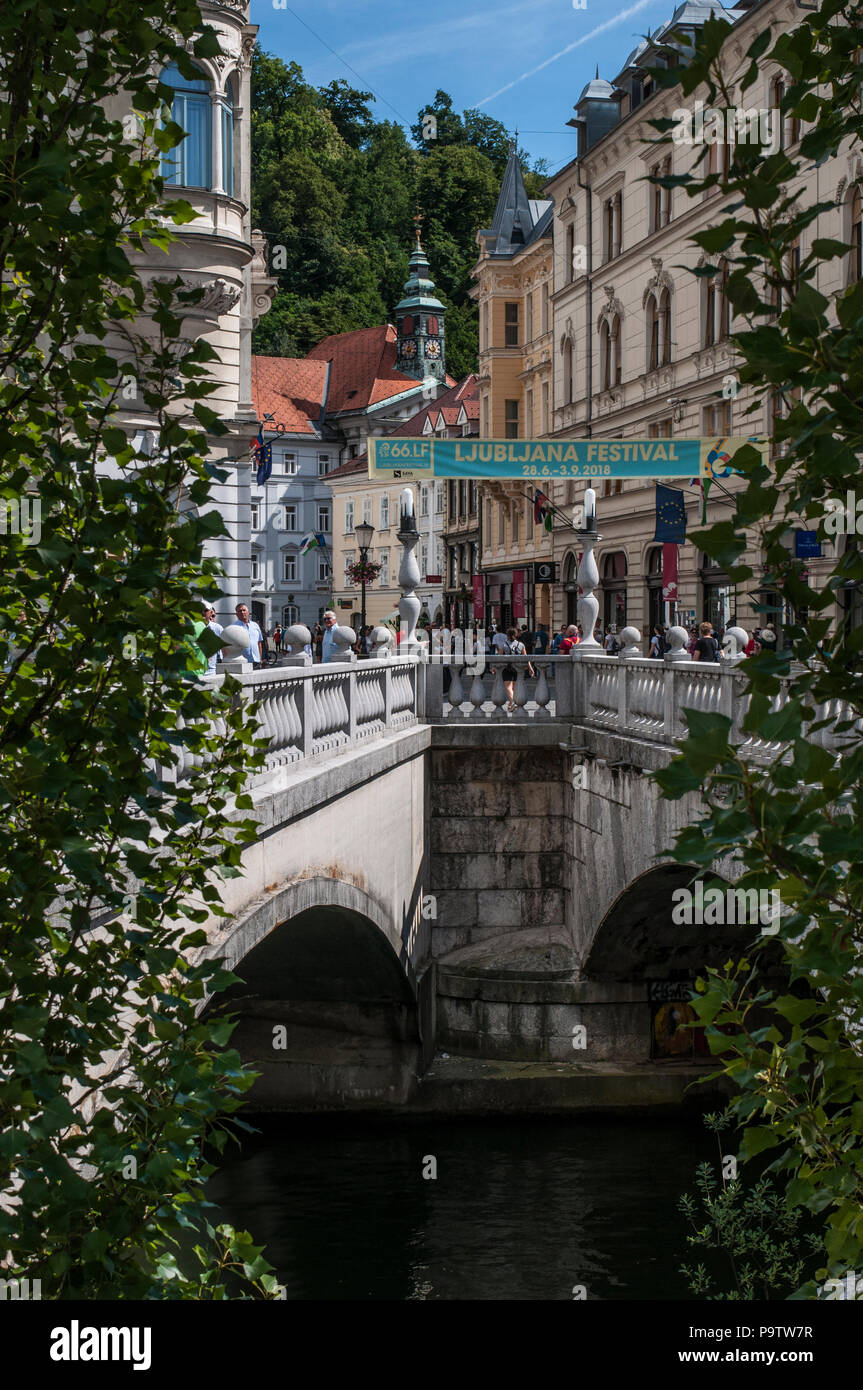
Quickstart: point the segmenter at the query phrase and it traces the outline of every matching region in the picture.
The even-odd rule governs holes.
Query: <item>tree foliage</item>
[[[850,247],[814,226],[818,214],[836,216],[834,204],[801,197],[801,187],[816,185],[813,164],[858,153],[862,121],[858,52],[863,41],[863,6],[843,0],[826,0],[816,12],[800,14],[796,28],[763,32],[750,46],[743,73],[731,72],[726,20],[710,18],[703,27],[690,66],[656,74],[663,86],[681,82],[684,98],[705,84],[708,105],[731,108],[743,101],[769,61],[789,74],[781,112],[805,122],[799,146],[771,153],[757,144],[737,144],[728,177],[698,169],[678,180],[691,197],[719,187],[725,198],[712,227],[692,238],[703,251],[729,260],[728,296],[737,317],[733,343],[740,357],[739,379],[753,388],[757,409],[774,392],[785,406],[775,431],[780,453],[768,467],[753,450],[740,451],[733,461],[744,477],[733,516],[692,538],[739,583],[757,578],[742,558],[756,533],[771,580],[796,617],[786,629],[787,651],[760,654],[742,664],[752,696],[742,734],[775,742],[779,751],[770,765],[757,767],[741,758],[727,718],[693,715],[681,754],[658,778],[665,794],[674,798],[702,786],[706,815],[677,840],[677,858],[706,867],[730,851],[745,869],[740,887],[778,888],[783,906],[779,937],[793,989],[777,996],[758,981],[761,946],[701,982],[695,1005],[724,1073],[736,1083],[735,1116],[744,1126],[743,1157],[770,1151],[770,1169],[784,1181],[786,1203],[818,1215],[823,1224],[823,1279],[863,1264],[863,911],[863,746],[859,722],[863,714],[862,630],[846,614],[834,622],[831,606],[863,580],[863,559],[852,536],[834,552],[825,589],[816,591],[783,542],[794,528],[816,529],[827,542],[827,503],[857,486],[863,449],[863,284],[847,274]]]
[[[220,912],[218,877],[238,874],[242,845],[254,834],[244,777],[262,756],[254,725],[229,686],[214,694],[195,680],[190,663],[194,595],[218,594],[218,565],[203,558],[204,541],[224,531],[208,500],[217,470],[206,459],[224,426],[210,407],[212,348],[182,342],[183,301],[199,295],[176,282],[145,286],[137,269],[142,253],[169,249],[173,225],[195,216],[181,199],[166,200],[158,160],[183,134],[166,116],[156,75],[163,64],[219,52],[192,0],[9,0],[0,13],[3,103],[0,136],[0,489],[9,517],[39,507],[39,527],[8,527],[0,539],[0,800],[4,846],[0,877],[0,1241],[5,1277],[39,1278],[44,1298],[222,1298],[229,1272],[240,1272],[247,1293],[274,1290],[269,1267],[247,1234],[212,1224],[203,1192],[212,1153],[224,1147],[227,1123],[253,1078],[227,1046],[232,1024],[203,1018],[201,1005],[235,978],[203,953],[202,922]],[[153,424],[153,448],[139,447],[124,424],[123,383],[132,377]]]
[[[456,378],[476,369],[478,341],[477,313],[469,294],[472,268],[477,259],[476,232],[492,218],[510,146],[510,136],[503,124],[478,111],[455,112],[451,97],[440,89],[411,129],[413,145],[400,124],[376,119],[370,107],[373,96],[339,79],[317,90],[305,82],[300,67],[256,51],[252,74],[253,220],[284,253],[272,261],[279,288],[272,308],[255,332],[255,352],[278,355],[303,355],[325,336],[389,321],[403,293],[417,214],[422,217],[422,238],[438,293],[447,310],[447,369]],[[527,169],[525,180],[531,197],[540,196],[544,168]],[[428,115],[435,117],[434,139],[424,138]]]

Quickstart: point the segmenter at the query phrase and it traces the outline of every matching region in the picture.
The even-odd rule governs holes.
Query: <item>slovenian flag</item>
[[[258,486],[262,486],[269,478],[272,472],[272,444],[265,444],[263,439],[262,426],[259,426],[259,433],[256,441],[253,446],[253,460],[257,463],[256,482]]]
[[[544,492],[537,490],[534,496],[534,524],[544,523],[546,531],[551,532],[553,528],[553,514],[551,501]]]
[[[302,538],[299,551],[299,555],[304,555],[312,550],[316,548],[327,549],[325,536],[321,533],[310,533]]]

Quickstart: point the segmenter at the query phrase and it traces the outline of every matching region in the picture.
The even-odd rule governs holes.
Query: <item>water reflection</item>
[[[681,1190],[692,1190],[696,1162],[713,1154],[698,1117],[662,1121],[513,1118],[502,1120],[375,1120],[356,1116],[260,1119],[261,1134],[245,1142],[211,1183],[211,1195],[231,1222],[249,1229],[266,1251],[291,1299],[343,1300],[571,1300],[575,1286],[584,1286],[589,1299],[679,1299],[688,1294],[677,1268],[685,1251],[683,1222],[675,1207]],[[424,1160],[437,1160],[437,1179],[423,1179]]]

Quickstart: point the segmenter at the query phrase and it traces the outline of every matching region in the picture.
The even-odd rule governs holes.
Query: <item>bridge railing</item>
[[[259,705],[257,713],[261,735],[270,738],[264,767],[250,778],[250,787],[264,782],[280,768],[315,756],[359,745],[378,736],[401,729],[418,722],[418,662],[412,656],[350,664],[330,663],[301,667],[281,667],[236,675],[241,690],[240,699]],[[185,780],[202,759],[182,749],[182,761],[175,772],[177,781]],[[217,676],[209,683],[219,687],[225,676]]]

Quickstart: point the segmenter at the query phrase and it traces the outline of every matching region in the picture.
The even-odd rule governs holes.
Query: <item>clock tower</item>
[[[418,228],[416,244],[411,256],[409,277],[404,286],[405,295],[396,308],[395,315],[397,334],[397,369],[420,380],[433,376],[443,384],[446,380],[444,322],[445,312],[444,307],[434,294],[434,285],[429,276],[429,262],[422,248]]]

